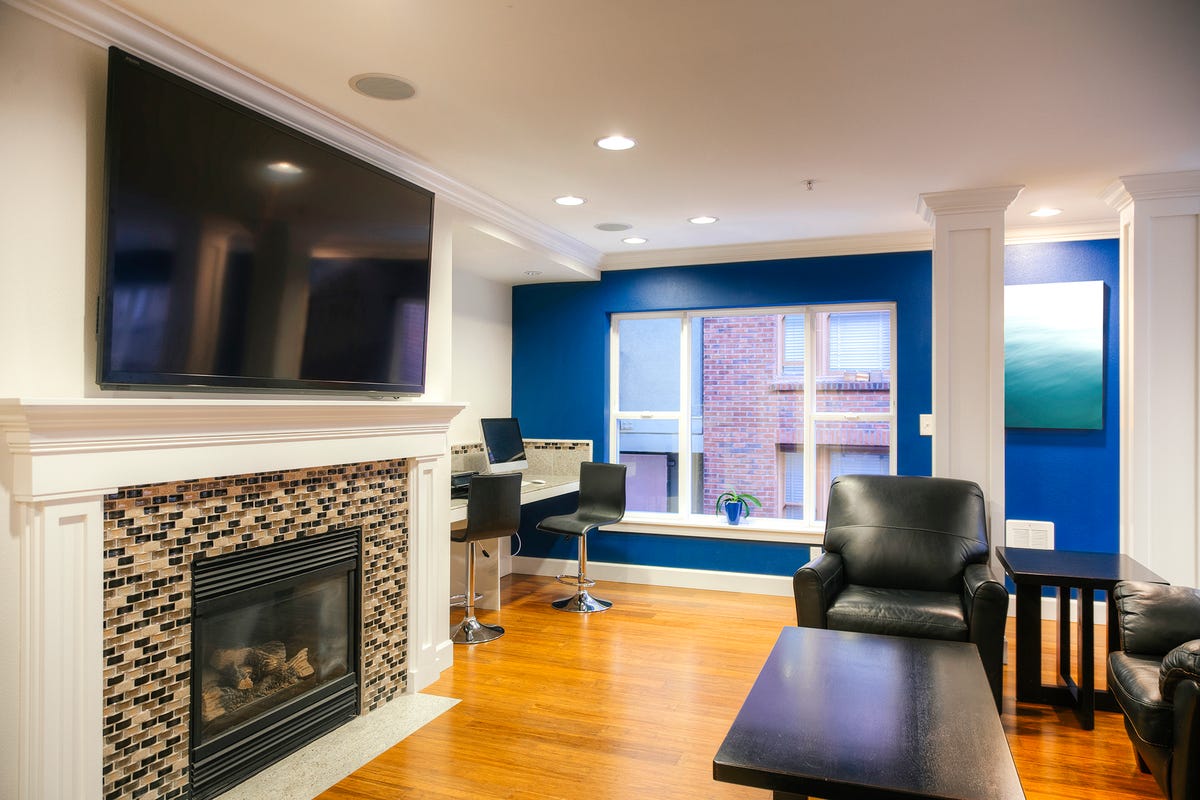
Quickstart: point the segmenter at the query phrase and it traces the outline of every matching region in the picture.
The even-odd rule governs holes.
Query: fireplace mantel
[[[20,710],[13,724],[18,725],[19,798],[66,797],[99,800],[102,786],[103,558],[103,497],[120,486],[389,459],[410,459],[409,690],[415,692],[432,682],[453,658],[448,636],[449,557],[448,520],[449,448],[447,427],[464,405],[386,400],[145,398],[25,399],[0,400],[0,475],[13,502],[12,533],[20,539]]]
[[[96,398],[60,400],[26,399],[0,401],[0,428],[13,461],[13,496],[27,502],[107,490],[117,486],[226,474],[342,463],[383,458],[441,456],[448,452],[445,440],[450,421],[463,408],[463,404],[374,401]]]

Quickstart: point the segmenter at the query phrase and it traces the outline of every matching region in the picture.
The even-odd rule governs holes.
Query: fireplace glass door
[[[276,761],[357,714],[359,531],[353,529],[282,544],[265,546],[210,559],[198,559],[193,566],[192,779],[193,798],[212,796]]]

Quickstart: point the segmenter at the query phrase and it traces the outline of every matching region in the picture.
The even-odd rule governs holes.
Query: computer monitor
[[[488,465],[488,471],[493,474],[528,470],[528,463],[517,418],[486,418],[480,420]]]

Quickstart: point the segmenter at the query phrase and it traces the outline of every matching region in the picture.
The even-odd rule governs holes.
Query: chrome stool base
[[[588,613],[605,611],[612,607],[612,602],[591,596],[585,589],[582,589],[573,596],[552,602],[552,606],[558,610],[577,613]]]
[[[504,627],[493,625],[486,625],[479,622],[473,615],[464,619],[452,632],[450,638],[454,644],[470,645],[492,641],[505,634]]]

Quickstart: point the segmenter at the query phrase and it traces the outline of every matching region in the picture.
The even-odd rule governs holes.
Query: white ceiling
[[[1077,226],[1116,230],[1116,214],[1098,195],[1121,175],[1200,169],[1200,2],[1196,0],[503,0],[111,0],[116,5],[389,143],[437,171],[598,252],[604,267],[679,262],[669,251],[708,247],[729,255],[772,244],[844,237],[929,234],[915,207],[920,193],[1019,184],[1027,187],[1007,212],[1008,228]],[[473,226],[455,254],[494,260],[497,279],[525,283],[524,269],[545,269],[539,280],[581,277],[553,259],[509,244]],[[352,92],[347,80],[366,71],[397,74],[417,86],[414,99],[377,101]],[[593,140],[615,131],[634,136],[639,147],[622,153],[601,151]],[[1040,205],[1064,208],[1064,214],[1042,224],[1027,215]],[[560,207],[551,200],[566,193],[588,198],[579,208]],[[630,233],[602,232],[593,226],[607,221],[632,224]],[[720,217],[716,225],[694,226],[685,220],[700,213]],[[633,232],[650,240],[639,247],[620,243]]]

